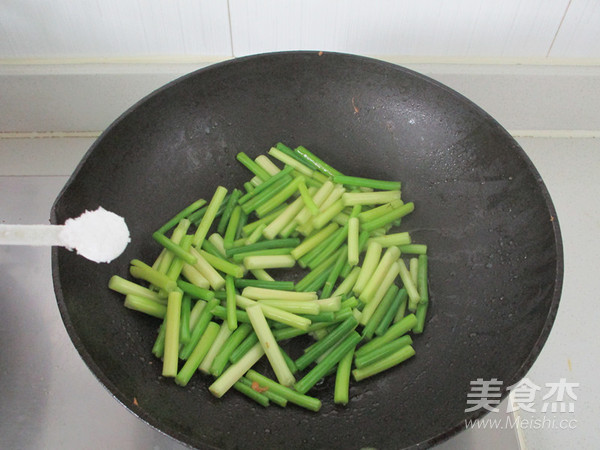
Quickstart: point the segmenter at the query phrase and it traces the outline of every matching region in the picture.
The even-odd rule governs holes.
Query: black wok
[[[53,275],[58,305],[72,341],[91,370],[117,399],[148,424],[192,446],[234,448],[398,448],[439,442],[464,428],[464,420],[479,417],[483,410],[464,413],[471,380],[496,378],[503,381],[503,391],[524,376],[538,355],[548,335],[558,307],[563,271],[562,245],[555,211],[540,176],[520,147],[496,121],[471,102],[445,86],[402,67],[351,55],[292,52],[236,59],[192,73],[156,91],[126,112],[93,145],[52,207],[51,220],[55,224],[100,205],[125,217],[133,236],[125,254],[109,265],[97,265],[61,248],[53,249]],[[199,197],[209,198],[217,184],[239,188],[250,174],[234,160],[240,150],[254,157],[278,141],[309,148],[343,173],[403,181],[403,197],[416,203],[416,211],[403,222],[403,229],[411,232],[414,241],[429,244],[431,305],[424,335],[415,338],[416,358],[384,374],[351,386],[351,401],[346,408],[333,405],[333,384],[329,380],[310,392],[323,400],[323,409],[317,414],[294,407],[263,409],[234,392],[217,401],[207,390],[210,380],[197,375],[185,390],[160,377],[160,363],[150,355],[158,321],[123,308],[122,297],[106,289],[111,274],[126,275],[131,258],[152,262],[160,250],[149,236],[166,219]]]

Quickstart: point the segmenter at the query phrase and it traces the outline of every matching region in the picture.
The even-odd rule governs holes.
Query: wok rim
[[[561,296],[564,278],[564,250],[558,217],[550,194],[541,176],[531,160],[517,141],[500,123],[474,102],[453,89],[425,75],[397,64],[374,58],[347,53],[333,52],[306,51],[305,50],[261,53],[230,59],[201,68],[179,77],[156,89],[137,101],[113,121],[100,135],[89,148],[55,199],[50,212],[50,223],[57,224],[57,207],[63,195],[71,185],[90,156],[108,134],[141,105],[174,85],[191,78],[232,65],[243,64],[248,61],[276,56],[326,56],[341,57],[384,67],[402,72],[410,76],[415,77],[445,92],[459,101],[475,109],[510,141],[514,143],[514,156],[525,162],[527,171],[533,176],[544,200],[546,208],[551,217],[554,243],[556,250],[554,288],[545,320],[539,336],[515,375],[516,380],[521,380],[531,368],[540,354],[549,336],[557,314]],[[187,447],[192,447],[186,434],[172,427],[165,425],[144,410],[130,403],[130,399],[109,379],[95,362],[77,333],[69,315],[63,294],[59,273],[59,251],[57,247],[52,247],[51,256],[51,265],[54,290],[61,318],[69,336],[78,353],[94,376],[110,394],[132,414],[162,434],[171,437]],[[447,440],[466,429],[466,420],[476,420],[486,415],[488,410],[479,410],[469,417],[465,417],[446,431],[405,448],[428,448]],[[509,392],[503,390],[501,400],[505,399]],[[206,443],[203,443],[204,448],[218,448]]]

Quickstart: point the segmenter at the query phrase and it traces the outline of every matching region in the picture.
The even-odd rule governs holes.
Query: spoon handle
[[[0,225],[0,245],[16,245],[39,246],[64,246],[64,241],[60,238],[60,234],[64,226],[62,225]]]

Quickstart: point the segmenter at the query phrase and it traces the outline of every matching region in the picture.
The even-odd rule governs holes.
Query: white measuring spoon
[[[130,234],[124,219],[116,214],[99,207],[96,211],[87,211],[77,218],[67,220],[64,225],[0,225],[0,245],[53,246],[60,246],[76,250],[78,254],[94,262],[110,262],[121,254],[125,249],[130,241]]]

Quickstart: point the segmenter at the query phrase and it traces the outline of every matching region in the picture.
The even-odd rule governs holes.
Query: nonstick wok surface
[[[90,149],[52,207],[51,221],[58,224],[100,205],[125,217],[133,238],[124,254],[110,264],[95,264],[61,248],[53,248],[52,263],[56,298],[68,333],[88,367],[118,400],[147,423],[191,446],[229,448],[397,448],[437,443],[464,428],[464,420],[479,417],[484,410],[464,413],[471,380],[497,378],[503,382],[503,391],[524,376],[539,354],[551,328],[558,307],[563,275],[562,245],[555,210],[541,178],[519,145],[493,118],[456,92],[426,77],[396,65],[352,55],[309,52],[292,52],[250,56],[218,64],[182,77],[148,96],[117,119]],[[129,260],[136,258],[151,263],[161,250],[149,235],[168,219],[197,198],[209,199],[217,185],[240,188],[251,176],[234,158],[242,150],[252,157],[265,152],[279,140],[291,146],[303,145],[345,174],[403,181],[403,199],[415,202],[416,211],[403,221],[401,230],[410,231],[414,241],[428,244],[431,301],[424,334],[414,337],[415,358],[383,374],[351,385],[349,404],[345,408],[333,404],[333,379],[328,379],[309,393],[322,399],[323,409],[317,414],[292,406],[263,408],[233,391],[220,400],[208,393],[209,378],[197,374],[185,389],[160,376],[161,364],[150,352],[160,321],[123,308],[123,297],[106,288],[112,274],[127,276]],[[286,346],[293,355],[301,349]],[[264,360],[258,370],[268,369]]]

